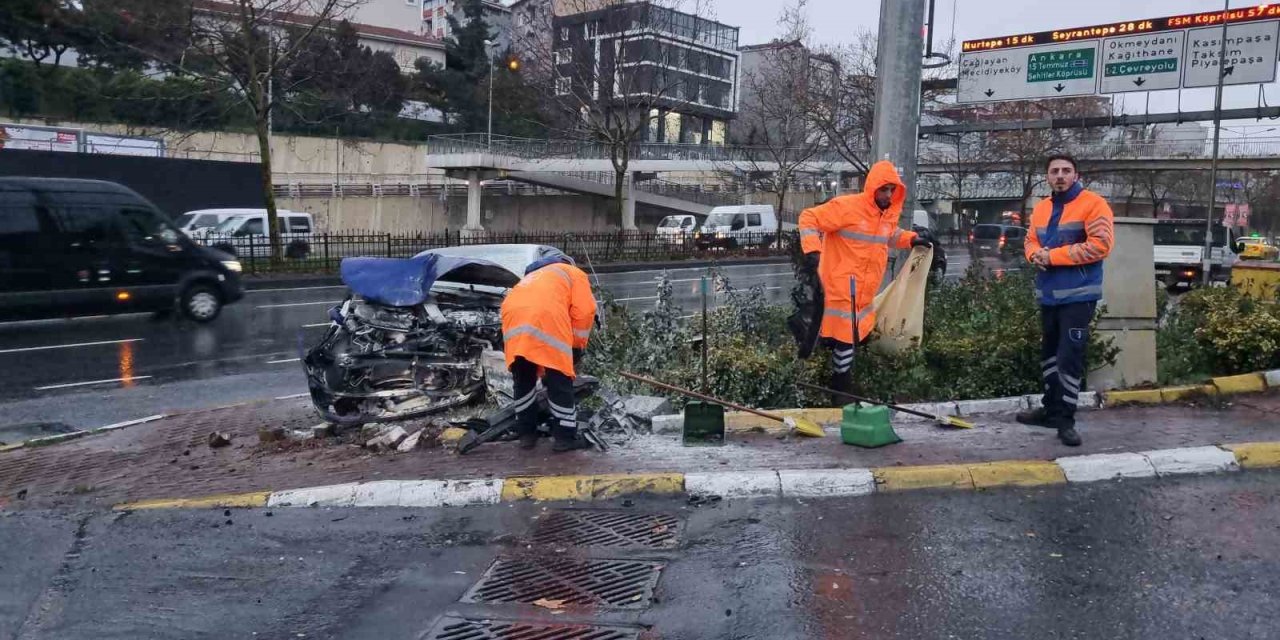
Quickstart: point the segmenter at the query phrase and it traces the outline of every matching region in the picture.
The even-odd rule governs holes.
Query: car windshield
[[[1002,227],[995,225],[979,225],[974,228],[974,238],[979,239],[988,240],[993,239],[997,239],[1002,235],[1003,229]]]
[[[1188,246],[1204,246],[1205,230],[1203,223],[1179,223],[1177,224],[1157,224],[1154,233],[1154,244],[1159,245]],[[1225,246],[1225,230],[1220,226],[1214,226],[1213,231],[1213,246]]]
[[[187,213],[178,217],[175,222],[176,226],[181,228],[185,227],[195,218],[196,214],[191,213]]]
[[[731,213],[716,213],[709,216],[704,226],[712,227],[731,226],[734,221],[742,216],[741,214]]]
[[[681,225],[681,219],[677,218],[668,217],[663,220],[659,226],[661,228],[679,228]]]

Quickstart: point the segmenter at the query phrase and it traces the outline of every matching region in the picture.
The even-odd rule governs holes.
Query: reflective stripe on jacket
[[[887,267],[889,248],[907,249],[916,237],[916,233],[897,228],[907,192],[893,164],[882,160],[871,167],[861,193],[841,196],[802,212],[798,223],[803,253],[820,251],[819,275],[824,289],[824,315],[820,335],[846,343],[855,342],[852,325],[856,306],[859,339],[866,337],[875,326],[875,311],[872,306]],[[883,211],[875,203],[874,192],[887,184],[897,185],[889,208]],[[856,305],[851,305],[850,278],[856,281]]]
[[[545,368],[553,369],[575,378],[572,350],[586,348],[597,307],[586,274],[575,266],[556,262],[527,274],[508,294],[501,307],[505,360],[509,368],[518,356]]]
[[[1027,259],[1043,247],[1049,249],[1050,266],[1036,273],[1036,297],[1041,305],[1050,306],[1101,300],[1103,292],[1103,262],[1110,253],[1114,242],[1113,215],[1106,201],[1077,182],[1067,192],[1052,195],[1038,203],[1033,211],[1025,245]]]

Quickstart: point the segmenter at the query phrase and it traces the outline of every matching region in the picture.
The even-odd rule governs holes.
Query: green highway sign
[[[1091,78],[1094,74],[1096,48],[1091,47],[1029,54],[1027,62],[1027,82],[1058,82]]]

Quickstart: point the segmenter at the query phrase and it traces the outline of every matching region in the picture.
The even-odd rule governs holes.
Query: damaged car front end
[[[444,411],[480,400],[485,392],[482,353],[502,350],[500,306],[507,289],[519,282],[522,257],[509,264],[434,249],[408,259],[352,258],[343,260],[340,275],[352,294],[329,312],[332,323],[321,341],[305,353],[304,364],[312,402],[325,421],[342,425],[407,419]],[[535,255],[549,246],[530,249],[530,256]],[[471,254],[485,255],[479,246]]]

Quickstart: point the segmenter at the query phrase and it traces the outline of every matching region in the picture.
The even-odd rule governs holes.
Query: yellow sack
[[[918,344],[922,338],[926,288],[934,249],[925,247],[915,247],[909,255],[905,266],[894,279],[874,300],[877,319],[876,328],[879,336],[870,343],[870,347],[882,353],[896,354]]]

